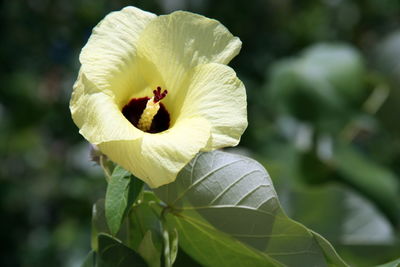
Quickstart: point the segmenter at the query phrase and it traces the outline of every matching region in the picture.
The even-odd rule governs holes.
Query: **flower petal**
[[[232,58],[238,54],[241,47],[241,42],[239,38],[235,37],[218,21],[199,15],[182,11],[178,11],[168,15],[160,16],[150,22],[143,31],[138,42],[138,53],[143,70],[143,74],[147,81],[156,79],[163,82],[161,85],[167,89],[172,97],[174,97],[174,92],[182,81],[188,70],[197,65],[213,62],[227,64]]]
[[[146,182],[150,187],[154,188],[171,182],[175,180],[178,173],[200,150],[206,146],[210,137],[210,127],[207,121],[199,117],[193,117],[182,120],[169,130],[156,134],[144,134],[142,139],[119,141],[112,141],[99,144],[99,149],[113,161],[130,171],[136,176]]]
[[[88,79],[92,81],[99,89],[108,94],[115,97],[117,102],[124,101],[129,98],[133,88],[138,91],[143,88],[143,81],[138,74],[138,69],[136,57],[136,47],[139,36],[148,23],[157,16],[134,7],[127,7],[119,11],[110,13],[94,28],[92,34],[80,55],[81,69]]]
[[[178,91],[182,92],[176,100],[175,106],[180,107],[180,110],[174,110],[173,114],[179,114],[178,117],[172,117],[172,122],[181,120],[183,118],[194,116],[201,116],[207,120],[211,126],[211,141],[206,150],[222,148],[228,146],[234,146],[238,144],[243,133],[247,126],[247,112],[246,93],[244,85],[236,76],[234,70],[225,65],[214,63],[200,65],[194,68],[183,86],[188,91],[184,94],[182,89]]]
[[[143,132],[134,127],[123,115],[120,109],[116,104],[113,98],[102,92],[90,81],[86,78],[84,74],[80,72],[77,81],[75,82],[70,104],[70,108],[73,119],[76,125],[80,128],[80,132],[90,143],[95,144],[112,140],[133,140],[142,136]]]

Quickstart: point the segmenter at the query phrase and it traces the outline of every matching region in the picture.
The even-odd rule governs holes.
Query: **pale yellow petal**
[[[200,150],[206,146],[210,137],[210,127],[207,121],[201,118],[192,117],[182,120],[169,130],[156,134],[144,134],[143,138],[131,141],[114,141],[103,143],[99,145],[100,150],[108,156],[113,161],[130,171],[136,176],[146,182],[150,187],[154,188],[171,182],[175,180],[178,173]]]
[[[133,140],[141,137],[143,133],[132,125],[123,115],[113,98],[101,91],[90,81],[86,78],[84,74],[80,73],[77,80],[74,85],[70,106],[72,117],[76,125],[80,128],[80,132],[91,144],[97,144],[113,140]]]
[[[124,104],[133,91],[137,91],[145,88],[144,81],[138,73],[138,69],[136,55],[137,53],[136,48],[138,39],[143,30],[150,21],[157,16],[134,7],[127,7],[119,11],[113,12],[106,16],[94,29],[87,43],[80,54],[81,70],[98,88],[107,94],[114,97],[116,101],[120,106]]]
[[[153,86],[159,85],[168,90],[170,95],[168,98],[173,99],[188,70],[197,65],[213,62],[227,64],[235,56],[239,53],[241,46],[241,41],[230,33],[227,28],[217,21],[200,15],[182,11],[178,11],[168,15],[160,16],[150,22],[143,31],[138,42],[138,53],[140,60],[142,74],[146,81]]]
[[[229,66],[213,63],[196,66],[192,71],[183,87],[186,88],[186,92],[182,89],[180,90],[181,94],[176,99],[176,107],[180,107],[180,110],[174,110],[174,114],[179,114],[172,117],[173,121],[178,121],[186,117],[197,116],[201,116],[207,120],[211,126],[211,143],[206,149],[214,149],[229,146],[234,146],[238,144],[243,133],[247,126],[247,112],[246,93],[244,85],[237,77],[234,71]]]

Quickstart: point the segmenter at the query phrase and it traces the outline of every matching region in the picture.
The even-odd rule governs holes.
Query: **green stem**
[[[100,155],[99,159],[99,163],[104,172],[107,183],[111,180],[111,171],[107,166],[108,160],[106,156],[104,155]]]
[[[164,207],[161,213],[160,219],[161,223],[161,229],[164,243],[164,247],[163,251],[164,255],[164,261],[165,267],[172,267],[171,256],[170,258],[171,252],[170,246],[169,233],[167,227],[166,216],[169,211],[169,209],[168,207]]]

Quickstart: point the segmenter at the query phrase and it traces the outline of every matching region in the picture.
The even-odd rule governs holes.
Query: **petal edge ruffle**
[[[234,146],[238,144],[241,136],[247,127],[247,112],[246,91],[244,85],[237,77],[233,69],[225,65],[214,63],[210,63],[197,66],[193,68],[184,85],[186,92],[181,98],[177,98],[181,107],[176,112],[180,116],[172,119],[178,121],[186,117],[195,116],[201,116],[209,122],[211,127],[211,137],[210,144],[203,150],[210,150],[230,146]]]
[[[226,27],[216,20],[207,18],[203,16],[183,11],[177,11],[171,14],[158,17],[150,22],[143,31],[138,41],[138,55],[142,64],[148,71],[143,73],[147,80],[153,79],[153,75],[157,73],[159,77],[158,79],[163,81],[166,88],[173,95],[175,90],[179,87],[185,76],[187,71],[198,65],[212,62],[226,64],[239,53],[241,46],[241,42],[239,38],[232,35]]]
[[[136,140],[112,141],[99,144],[99,149],[113,161],[130,171],[136,176],[148,184],[150,187],[155,188],[174,181],[179,172],[192,158],[206,146],[210,137],[210,127],[207,121],[199,117],[197,118],[193,117],[182,121],[170,129],[164,132],[156,134],[146,134],[141,138]]]

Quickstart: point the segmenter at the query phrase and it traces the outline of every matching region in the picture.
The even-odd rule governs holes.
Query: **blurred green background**
[[[90,147],[80,135],[70,116],[68,104],[74,80],[79,68],[78,56],[92,29],[107,14],[130,4],[161,15],[179,9],[189,10],[218,20],[243,41],[242,53],[230,63],[246,86],[248,95],[249,126],[236,152],[247,154],[263,163],[271,175],[282,203],[288,215],[323,235],[333,244],[346,261],[355,266],[369,266],[386,262],[400,257],[399,233],[400,227],[400,2],[391,0],[278,0],[219,1],[209,0],[142,0],[138,1],[72,0],[22,0],[1,2],[0,13],[2,39],[1,46],[0,131],[0,226],[0,266],[79,266],[90,248],[90,220],[92,203],[105,195],[105,182],[100,168],[90,161],[89,153]]]

